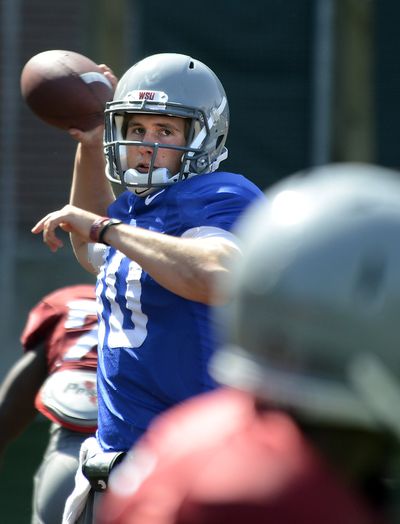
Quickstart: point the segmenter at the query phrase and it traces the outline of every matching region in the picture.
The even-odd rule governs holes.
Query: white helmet
[[[280,406],[294,410],[301,415],[315,420],[371,428],[390,428],[400,437],[400,174],[383,168],[358,164],[336,164],[291,177],[266,192],[268,202],[254,205],[241,221],[237,232],[243,243],[244,258],[233,268],[230,284],[232,301],[224,312],[223,325],[227,332],[227,346],[218,352],[211,366],[212,372],[219,382],[250,390]]]
[[[104,147],[107,160],[107,177],[112,181],[134,189],[140,188],[163,187],[194,175],[212,172],[218,168],[220,162],[228,156],[225,146],[229,124],[229,112],[227,99],[223,86],[212,70],[198,60],[180,54],[166,53],[151,56],[139,61],[124,74],[118,84],[113,101],[108,103],[105,112],[105,136]],[[134,169],[128,169],[126,162],[126,148],[142,145],[142,142],[125,140],[123,127],[124,117],[133,113],[160,114],[188,118],[191,124],[187,143],[185,147],[145,143],[154,150],[148,173],[141,173]],[[157,152],[161,147],[182,151],[181,167],[179,173],[170,173],[166,168],[152,169]]]

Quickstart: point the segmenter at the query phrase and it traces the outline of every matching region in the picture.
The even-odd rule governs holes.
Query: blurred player
[[[41,464],[34,478],[33,511],[32,524],[54,524],[61,523],[65,501],[72,489],[82,441],[95,432],[97,425],[97,401],[96,378],[97,354],[97,321],[94,285],[75,285],[59,289],[42,298],[31,310],[21,336],[24,354],[11,368],[0,387],[0,453],[32,422],[38,411],[52,421],[49,443]]]
[[[292,177],[267,192],[268,202],[254,206],[241,222],[237,234],[242,241],[243,259],[235,264],[229,282],[232,300],[219,319],[227,341],[211,362],[212,373],[225,387],[186,402],[160,417],[111,476],[108,490],[97,513],[97,524],[234,524],[274,522],[288,524],[366,524],[399,521],[391,505],[391,482],[399,452],[400,424],[400,325],[398,319],[400,307],[400,174],[376,167],[346,164],[322,168],[307,174]]]

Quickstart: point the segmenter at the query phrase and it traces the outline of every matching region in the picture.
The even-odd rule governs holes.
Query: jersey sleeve
[[[32,350],[48,338],[62,315],[62,311],[58,310],[51,305],[44,301],[40,301],[29,313],[27,321],[20,337],[20,341],[25,351]]]
[[[227,241],[234,245],[235,247],[239,247],[239,241],[237,236],[223,229],[217,227],[205,226],[200,226],[187,230],[182,234],[182,238],[193,238],[191,239],[200,238],[204,239],[207,238],[222,238]]]
[[[91,265],[97,272],[100,272],[102,266],[104,262],[108,249],[106,245],[99,243],[88,243],[88,260]]]

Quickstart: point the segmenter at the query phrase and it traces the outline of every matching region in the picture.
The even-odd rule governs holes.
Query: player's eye
[[[141,137],[145,134],[145,130],[143,128],[136,126],[128,126],[127,132],[127,136],[134,137]]]
[[[167,137],[172,135],[172,131],[171,130],[166,128],[162,128],[160,131],[160,135],[163,136]]]

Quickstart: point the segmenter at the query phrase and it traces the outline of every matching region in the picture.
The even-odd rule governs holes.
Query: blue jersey
[[[216,387],[207,370],[209,359],[216,346],[216,338],[209,305],[185,299],[163,288],[135,262],[110,246],[105,256],[105,261],[98,276],[97,293],[100,310],[98,371],[98,440],[105,451],[128,450],[143,433],[153,418],[168,408],[190,397]],[[245,208],[263,194],[256,186],[240,175],[218,172],[194,177],[153,193],[144,198],[127,191],[121,194],[109,209],[109,216],[120,219],[124,222],[150,230],[179,237],[189,229],[205,226],[215,227],[229,231]]]

